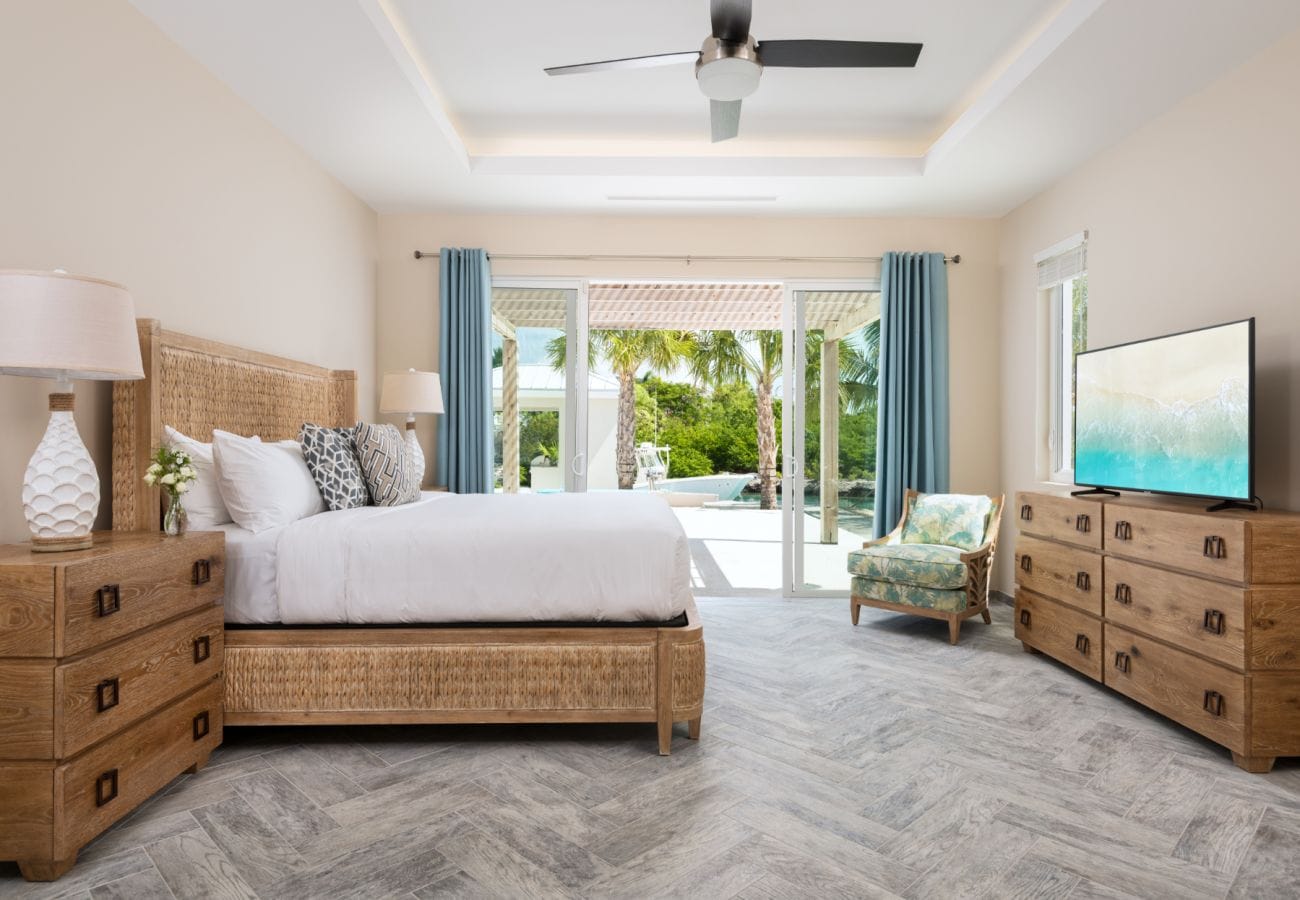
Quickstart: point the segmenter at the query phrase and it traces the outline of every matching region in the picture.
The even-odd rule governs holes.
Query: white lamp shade
[[[444,413],[444,408],[440,377],[437,373],[412,370],[404,372],[385,374],[381,390],[380,411],[384,413],[404,413],[411,414]]]
[[[132,298],[123,286],[94,278],[49,272],[0,270],[0,373],[55,378],[103,380],[131,380],[144,378]]]

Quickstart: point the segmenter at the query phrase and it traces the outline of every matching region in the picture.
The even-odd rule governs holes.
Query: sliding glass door
[[[806,282],[786,284],[785,353],[782,418],[784,440],[783,507],[785,542],[785,591],[788,596],[845,595],[851,584],[846,568],[846,554],[870,538],[875,485],[876,367],[878,361],[880,301],[877,282]]]
[[[496,490],[503,492],[586,491],[589,454],[587,446],[588,381],[586,293],[585,283],[570,279],[525,279],[493,278],[493,384]]]

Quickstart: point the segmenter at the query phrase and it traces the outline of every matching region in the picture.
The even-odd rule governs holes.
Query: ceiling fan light
[[[740,100],[751,95],[757,89],[762,71],[762,66],[752,60],[739,57],[731,57],[713,60],[700,66],[697,72],[698,83],[703,94],[711,100],[726,101]]]

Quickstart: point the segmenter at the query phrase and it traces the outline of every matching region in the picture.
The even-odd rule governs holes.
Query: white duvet
[[[530,621],[665,621],[682,613],[690,604],[689,550],[684,530],[666,502],[653,494],[621,491],[609,493],[488,495],[428,494],[418,503],[397,507],[373,507],[324,513],[303,519],[277,531],[275,579],[280,621],[287,624],[371,624]]]

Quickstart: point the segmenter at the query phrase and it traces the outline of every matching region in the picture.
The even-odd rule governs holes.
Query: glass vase
[[[163,525],[164,531],[167,535],[176,536],[184,534],[186,526],[186,515],[182,505],[180,494],[169,494],[169,501],[164,516]]]

